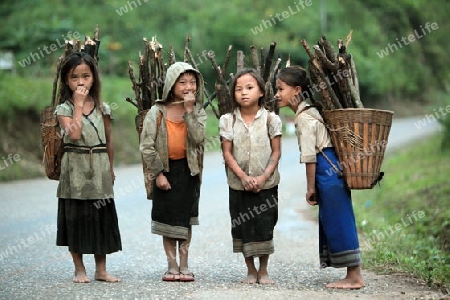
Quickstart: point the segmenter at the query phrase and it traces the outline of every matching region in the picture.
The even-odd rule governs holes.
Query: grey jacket
[[[180,62],[176,62],[167,69],[162,99],[158,99],[145,116],[143,123],[143,128],[140,139],[140,149],[143,158],[153,178],[162,171],[169,172],[169,157],[168,150],[167,131],[165,122],[166,118],[166,107],[165,103],[168,99],[169,94],[179,76],[189,70],[195,71],[198,81],[197,85],[199,90],[196,97],[196,103],[194,108],[191,113],[187,113],[183,117],[187,125],[188,135],[186,148],[188,165],[192,176],[201,175],[203,160],[203,150],[205,135],[206,113],[202,106],[204,82],[202,75],[188,63]],[[163,114],[158,127],[157,122],[159,114]]]

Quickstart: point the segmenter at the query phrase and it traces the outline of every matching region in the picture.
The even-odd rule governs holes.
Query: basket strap
[[[339,177],[343,177],[343,174],[337,167],[327,156],[322,150],[323,149],[319,149],[316,145],[316,147],[318,150],[324,157],[331,166],[335,172]]]
[[[343,174],[339,169],[328,157],[323,151],[323,150],[316,146],[316,148],[323,156],[331,166],[335,172],[339,177],[343,177]],[[304,111],[310,116],[314,118],[323,124],[327,130],[330,130],[326,124],[322,120],[311,114],[306,112],[307,111],[309,107],[305,107],[305,108],[301,110],[298,114],[302,113]]]

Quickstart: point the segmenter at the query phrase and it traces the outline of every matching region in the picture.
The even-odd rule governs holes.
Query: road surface
[[[316,208],[309,207],[303,199],[306,184],[304,166],[299,164],[298,148],[294,137],[284,137],[282,158],[279,167],[282,179],[279,188],[279,220],[274,233],[275,251],[270,260],[269,271],[277,283],[271,286],[239,284],[246,271],[243,259],[240,255],[232,253],[227,187],[222,158],[219,152],[207,152],[205,157],[204,181],[201,193],[200,226],[194,227],[190,253],[190,269],[197,275],[194,283],[169,283],[160,281],[166,266],[161,237],[151,234],[150,229],[151,201],[146,200],[140,164],[116,169],[117,180],[115,186],[116,201],[123,246],[123,251],[108,256],[108,271],[122,279],[122,283],[114,284],[93,281],[88,284],[71,284],[73,266],[67,248],[55,246],[57,200],[55,195],[58,182],[42,179],[9,182],[0,184],[0,260],[2,266],[0,272],[0,299],[233,299],[420,299],[439,299],[443,295],[438,291],[428,288],[415,279],[398,275],[379,275],[363,270],[366,285],[363,289],[351,291],[328,290],[324,287],[325,283],[339,279],[345,274],[345,269],[319,269],[317,250],[318,246],[318,227],[316,221]],[[439,126],[435,121],[417,129],[417,119],[394,120],[386,155],[408,142],[439,130]],[[91,254],[84,258],[88,274],[93,280],[94,262]]]

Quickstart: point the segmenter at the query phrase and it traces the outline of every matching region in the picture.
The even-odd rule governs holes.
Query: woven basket
[[[392,122],[393,111],[362,108],[347,108],[345,109],[328,110],[323,112],[324,120],[327,125],[334,146],[347,184],[350,189],[371,189],[382,178],[383,174],[380,170],[388,140],[389,135]]]
[[[43,157],[43,163],[47,177],[53,180],[59,180],[60,175],[61,171],[61,160],[63,153],[63,145],[62,138],[58,121],[56,115],[54,115],[55,107],[51,106],[41,111],[40,117],[41,135],[41,143],[44,154]]]
[[[147,165],[145,161],[141,156],[142,160],[144,179],[147,196],[147,199],[150,200],[152,199],[152,193],[153,189],[154,179],[152,175],[147,167]],[[135,122],[136,129],[138,133],[139,138],[139,142],[140,140],[143,127],[143,122],[147,113],[150,110],[142,110],[136,115]]]

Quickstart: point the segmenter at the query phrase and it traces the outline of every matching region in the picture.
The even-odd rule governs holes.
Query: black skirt
[[[245,257],[268,255],[274,253],[273,233],[278,217],[278,186],[261,191],[257,193],[246,191],[236,190],[229,188],[229,208],[232,228],[231,232],[233,240],[233,252],[238,253],[242,252]]]
[[[169,160],[169,172],[164,172],[172,188],[167,191],[162,190],[155,186],[152,204],[152,233],[177,239],[188,239],[188,231],[192,225],[198,225],[198,209],[200,193],[200,188],[199,175],[191,176],[189,167],[186,159]]]
[[[115,204],[113,199],[91,200],[84,200],[64,199],[60,198],[58,202],[57,233],[57,237],[56,242],[57,246],[67,246],[70,252],[85,254],[108,254],[122,250],[121,240]]]

